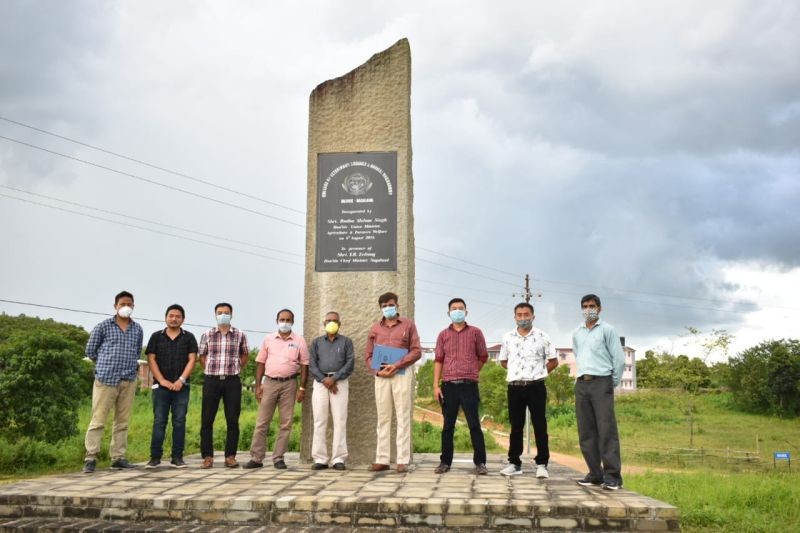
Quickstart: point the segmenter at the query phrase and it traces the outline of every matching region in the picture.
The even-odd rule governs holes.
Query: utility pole
[[[520,296],[524,298],[525,302],[529,303],[534,295],[531,290],[530,283],[530,275],[526,273],[525,278],[525,284],[523,288],[523,292],[520,294],[514,294],[511,296]],[[541,294],[537,294],[536,296],[541,297]]]

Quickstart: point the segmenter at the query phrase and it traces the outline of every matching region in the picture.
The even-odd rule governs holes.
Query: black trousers
[[[224,381],[212,376],[204,376],[201,418],[200,446],[202,457],[214,456],[213,439],[213,426],[221,399],[223,403],[227,429],[225,449],[225,456],[235,456],[238,450],[239,436],[239,418],[241,407],[242,386],[239,376],[228,376]]]
[[[509,441],[508,459],[510,463],[521,466],[521,457],[523,450],[523,437],[525,422],[525,415],[526,409],[530,411],[537,452],[534,460],[537,465],[547,465],[549,461],[549,441],[546,416],[547,393],[545,384],[543,380],[523,385],[509,385],[507,390],[508,396],[508,407],[511,429]]]
[[[614,406],[614,384],[611,376],[605,376],[586,381],[578,378],[575,388],[577,421],[580,447],[591,477],[598,481],[622,483],[621,468],[620,446]]]
[[[469,428],[473,451],[473,461],[475,465],[486,463],[486,452],[484,438],[480,423],[479,412],[480,397],[477,383],[464,383],[456,384],[444,382],[442,386],[442,392],[444,396],[443,410],[444,424],[441,435],[441,451],[440,462],[448,465],[452,464],[454,449],[454,433],[459,407],[463,410]]]

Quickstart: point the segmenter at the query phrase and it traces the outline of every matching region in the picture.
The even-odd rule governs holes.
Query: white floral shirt
[[[499,357],[499,361],[507,361],[507,381],[532,380],[538,380],[547,377],[546,360],[556,358],[552,343],[548,335],[536,327],[532,327],[531,331],[525,336],[521,335],[516,328],[503,336]]]

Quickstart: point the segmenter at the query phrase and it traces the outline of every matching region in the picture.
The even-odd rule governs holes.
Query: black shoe
[[[111,463],[111,468],[117,470],[132,469],[137,468],[137,465],[132,464],[125,458],[121,458],[116,460]]]
[[[622,487],[622,483],[617,481],[610,481],[602,483],[602,487],[603,489],[615,491],[621,489]]]
[[[86,460],[82,469],[83,474],[84,473],[94,473],[96,469],[96,460]]]
[[[151,458],[145,466],[146,469],[153,469],[157,468],[160,464],[161,463],[160,459]]]
[[[342,462],[338,462],[333,465],[333,469],[337,470],[338,471],[342,471],[346,470],[346,467],[344,463]]]
[[[171,459],[170,465],[174,468],[183,469],[188,468],[188,466],[185,462],[182,457],[176,457]]]
[[[450,470],[451,466],[444,463],[440,463],[435,469],[434,472],[437,474],[442,474],[446,473]]]
[[[576,481],[578,485],[585,486],[598,486],[602,485],[602,480],[596,479],[597,478],[592,478],[590,474],[588,474],[583,478]]]
[[[330,467],[326,464],[322,463],[314,463],[311,468],[313,470],[322,470],[327,469]],[[276,469],[277,467],[277,462],[276,464]]]
[[[488,470],[485,464],[481,463],[476,465],[472,473],[476,475],[488,475]]]
[[[279,469],[287,469],[287,467],[286,463],[282,460],[278,460],[273,463],[274,468]]]
[[[250,460],[242,466],[242,468],[247,469],[254,469],[261,468],[263,467],[263,463],[258,462],[251,460]]]

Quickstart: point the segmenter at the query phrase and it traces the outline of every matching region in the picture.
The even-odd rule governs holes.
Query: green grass
[[[690,532],[771,532],[782,533],[800,530],[800,474],[788,472],[785,466],[781,470],[753,473],[725,473],[702,471],[671,473],[650,473],[626,476],[624,482],[626,488],[672,504],[680,509],[682,530]]]

